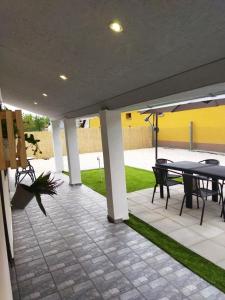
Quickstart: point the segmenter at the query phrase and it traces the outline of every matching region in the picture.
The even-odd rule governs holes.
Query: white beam
[[[55,171],[58,172],[62,172],[63,170],[63,157],[61,141],[60,134],[60,120],[54,120],[56,121],[51,121],[52,127],[52,133],[53,145],[55,164]]]
[[[118,222],[128,219],[128,207],[126,193],[125,171],[124,166],[124,161],[123,144],[121,122],[121,116],[120,112],[116,111],[111,111],[105,110],[100,112],[101,125],[102,143],[104,160],[104,164],[106,184],[107,197],[108,217],[109,221],[117,223]]]
[[[81,184],[80,165],[79,156],[78,139],[76,125],[75,119],[65,119],[64,122],[65,134],[67,150],[67,155],[69,171],[70,184],[73,185],[79,185]]]

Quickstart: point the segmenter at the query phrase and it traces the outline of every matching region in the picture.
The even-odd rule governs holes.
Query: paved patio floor
[[[182,216],[179,216],[179,213],[183,196],[184,195],[183,186],[170,187],[171,198],[169,199],[168,210],[165,209],[165,199],[160,199],[158,187],[153,204],[151,202],[153,189],[147,189],[134,192],[128,194],[128,204],[131,212],[138,217],[182,244],[221,267],[225,269],[225,223],[220,216],[222,206],[209,200],[206,204],[204,218],[202,226],[199,225],[200,221],[202,201],[200,200],[200,209],[197,209],[196,205],[196,201],[193,197],[193,208],[189,209],[184,206]]]
[[[183,266],[153,244],[124,224],[110,224],[106,218],[106,203],[105,198],[84,186],[72,187],[68,186],[68,177],[62,175],[65,182],[59,189],[58,195],[54,198],[44,197],[44,204],[48,214],[47,218],[41,213],[34,200],[29,205],[25,211],[13,211],[13,221],[15,244],[15,268],[11,270],[14,295],[14,300],[21,299],[25,300],[32,299],[54,300],[63,299],[127,299],[174,299],[225,299],[225,295]],[[136,201],[130,200],[130,204]]]

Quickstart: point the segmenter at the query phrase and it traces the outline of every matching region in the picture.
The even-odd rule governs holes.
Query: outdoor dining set
[[[219,161],[215,159],[207,159],[199,162],[187,161],[182,161],[174,162],[164,158],[156,159],[155,167],[153,167],[156,183],[154,187],[152,199],[152,204],[154,201],[155,193],[158,186],[160,189],[160,197],[164,199],[164,187],[166,187],[167,194],[165,207],[167,210],[170,196],[170,187],[178,185],[183,185],[184,189],[184,195],[181,203],[180,216],[182,215],[183,207],[185,202],[187,208],[192,208],[192,204],[193,196],[196,197],[197,204],[197,208],[199,208],[199,202],[202,201],[202,209],[200,223],[202,225],[205,207],[207,205],[207,201],[211,200],[221,206],[221,216],[225,222],[225,203],[223,195],[223,187],[225,180],[225,166],[221,166]]]

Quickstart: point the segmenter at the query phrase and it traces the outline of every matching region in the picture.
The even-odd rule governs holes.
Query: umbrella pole
[[[158,115],[156,112],[155,117],[155,121],[156,119],[155,125],[156,123],[155,128],[155,161],[157,160],[158,156]]]
[[[155,164],[158,158],[158,130],[159,132],[158,123],[158,113],[156,113],[155,116],[155,128],[154,126],[155,130]],[[160,198],[164,198],[164,193],[163,186],[164,185],[160,184]]]

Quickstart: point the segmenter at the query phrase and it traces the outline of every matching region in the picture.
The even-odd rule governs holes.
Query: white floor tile
[[[197,224],[193,225],[188,228],[192,229],[195,232],[199,234],[208,239],[210,239],[219,235],[225,232],[223,230],[219,228],[209,224],[206,222],[201,225],[201,226]]]
[[[190,246],[190,250],[191,249],[200,255],[201,255],[215,263],[220,261],[225,260],[225,247],[221,246],[210,240],[206,240],[204,241],[194,245]]]
[[[171,237],[183,245],[188,246],[198,243],[205,240],[204,239],[204,238],[198,234],[194,232],[188,228],[182,228],[177,230],[176,230],[170,233],[169,234],[170,238]]]

